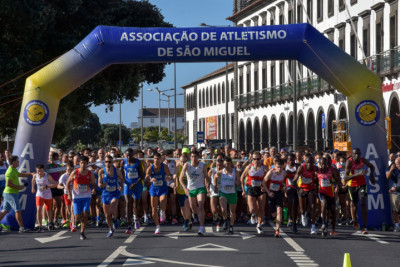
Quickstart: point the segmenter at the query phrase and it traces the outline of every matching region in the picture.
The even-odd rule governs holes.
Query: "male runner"
[[[84,233],[88,220],[89,213],[90,209],[91,196],[96,194],[96,189],[95,178],[93,174],[88,169],[88,158],[84,156],[80,159],[80,167],[72,172],[66,184],[67,192],[68,190],[68,198],[73,200],[73,210],[75,217],[75,222],[80,220],[81,224],[81,230],[80,239],[85,241],[86,237]],[[93,189],[91,191],[89,184],[91,184]],[[71,185],[73,189],[71,191]]]
[[[349,194],[351,201],[350,208],[353,224],[354,229],[358,230],[360,227],[358,220],[358,204],[359,198],[361,203],[361,211],[362,221],[363,225],[362,234],[368,234],[367,225],[368,212],[367,203],[367,188],[365,176],[367,174],[367,170],[365,169],[365,165],[370,169],[370,173],[369,178],[371,184],[375,185],[375,179],[374,175],[375,167],[367,160],[361,156],[361,152],[359,148],[354,148],[352,151],[352,155],[346,162],[345,179],[349,186]]]
[[[199,161],[199,156],[197,151],[191,151],[191,162],[186,163],[184,166],[179,179],[180,183],[189,199],[190,206],[194,213],[198,215],[200,226],[198,233],[198,235],[203,236],[205,232],[204,226],[205,220],[205,214],[204,205],[206,198],[206,196],[209,192],[209,178],[207,172],[207,168],[204,164]],[[184,183],[184,178],[185,173],[187,178],[187,187]]]

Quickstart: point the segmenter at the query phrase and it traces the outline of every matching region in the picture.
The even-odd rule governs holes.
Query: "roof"
[[[159,111],[159,109],[157,108],[144,108],[143,111],[144,116],[142,117],[158,117]],[[184,115],[184,108],[177,108],[176,111],[176,116],[179,117],[183,117]],[[161,117],[168,117],[168,108],[162,108],[160,109]],[[174,108],[170,108],[169,111],[170,116],[174,116]],[[138,117],[140,117],[140,112],[139,115]]]
[[[245,8],[236,13],[231,16],[227,18],[226,19],[226,20],[235,21],[239,20],[240,17],[244,14],[258,6],[260,3],[267,2],[272,2],[270,1],[262,0],[258,0],[256,1]]]
[[[216,76],[218,76],[224,73],[225,73],[226,69],[225,65],[224,67],[223,67],[200,78],[188,84],[181,87],[183,89],[185,89],[194,85],[198,83],[212,78]],[[234,63],[230,63],[229,65],[228,63],[228,72],[231,71],[233,71]]]

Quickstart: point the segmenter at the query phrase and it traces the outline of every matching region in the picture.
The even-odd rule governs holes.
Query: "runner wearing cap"
[[[182,153],[180,159],[177,164],[174,175],[174,179],[177,186],[177,197],[179,208],[180,206],[181,213],[184,219],[184,221],[183,225],[184,231],[189,231],[192,225],[191,221],[191,212],[188,197],[180,183],[179,179],[180,175],[182,172],[183,167],[188,160],[189,160],[189,156],[188,153]],[[187,185],[187,178],[185,174],[182,181]]]

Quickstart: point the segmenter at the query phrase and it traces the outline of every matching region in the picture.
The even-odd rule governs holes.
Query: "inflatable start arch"
[[[327,81],[348,98],[350,129],[353,147],[360,147],[363,154],[376,168],[377,184],[369,185],[368,205],[369,209],[368,226],[378,228],[382,223],[391,224],[390,207],[385,176],[387,157],[385,134],[383,100],[380,78],[340,49],[309,24],[248,27],[170,28],[139,28],[98,26],[82,41],[74,48],[28,78],[26,84],[13,154],[20,156],[20,172],[32,172],[36,163],[46,163],[54,128],[58,107],[61,99],[102,70],[112,64],[144,62],[164,63],[169,62],[249,61],[264,60],[297,60]],[[24,222],[27,227],[34,227],[35,201],[29,189],[21,192],[21,201],[24,208]],[[17,225],[12,213],[4,219],[4,223]]]

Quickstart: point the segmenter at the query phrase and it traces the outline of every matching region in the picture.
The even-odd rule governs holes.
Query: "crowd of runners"
[[[375,184],[374,166],[362,157],[360,150],[355,148],[349,156],[337,150],[325,153],[308,150],[289,153],[284,149],[278,150],[274,147],[258,151],[235,150],[227,146],[218,148],[187,148],[172,150],[165,150],[148,148],[144,151],[128,149],[123,153],[117,148],[91,150],[87,148],[79,152],[50,151],[47,164],[38,164],[33,174],[18,173],[18,156],[12,156],[7,152],[0,155],[0,189],[2,205],[0,220],[13,208],[21,232],[28,231],[23,227],[21,208],[17,193],[29,184],[20,185],[18,177],[32,177],[31,190],[36,196],[36,233],[61,228],[68,228],[75,233],[80,226],[80,239],[86,239],[85,230],[88,224],[97,227],[108,227],[106,237],[112,237],[118,227],[127,234],[132,234],[133,228],[138,229],[143,225],[155,224],[154,234],[160,234],[162,224],[181,224],[184,231],[190,231],[194,225],[199,224],[198,235],[204,235],[206,222],[215,225],[217,232],[224,231],[233,235],[235,223],[246,223],[255,226],[254,232],[263,234],[262,226],[269,220],[276,223],[275,237],[280,237],[280,228],[285,223],[294,234],[299,226],[310,227],[310,235],[317,235],[319,226],[322,235],[338,235],[335,225],[349,225],[367,235],[367,173],[371,184]],[[399,231],[400,159],[396,154],[390,154],[386,176],[389,183],[394,226],[394,231]],[[359,203],[361,208],[361,219],[357,218]]]

